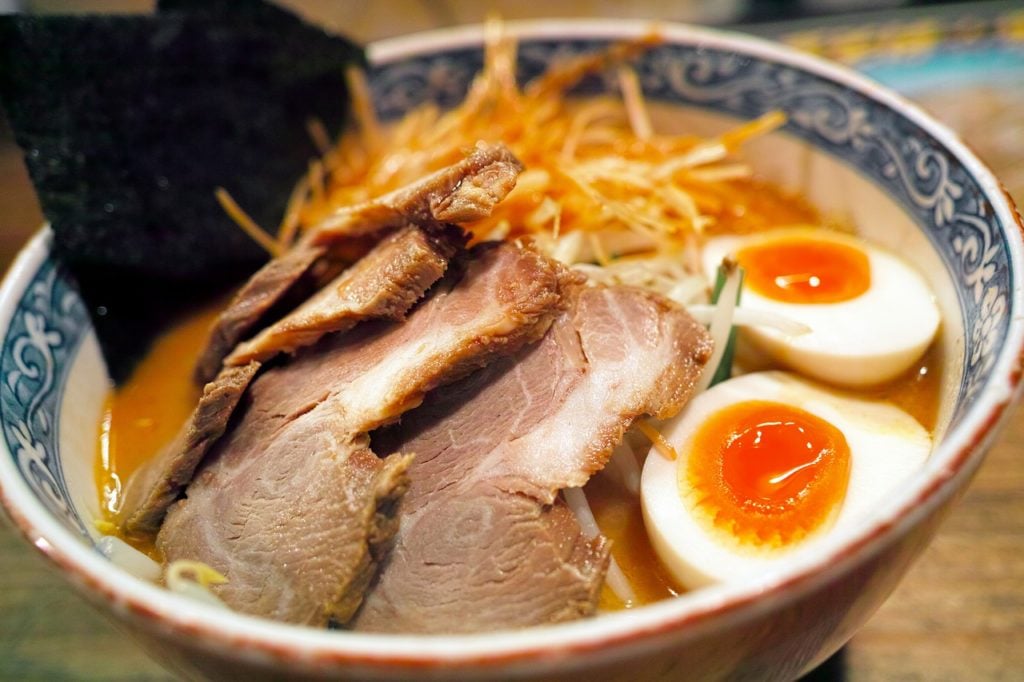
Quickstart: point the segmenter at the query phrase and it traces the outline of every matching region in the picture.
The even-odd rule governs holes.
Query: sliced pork
[[[524,169],[521,163],[504,144],[487,145],[480,143],[465,159],[412,184],[362,204],[343,208],[317,225],[311,233],[311,243],[325,245],[341,238],[349,238],[411,223],[435,222],[464,223],[489,216],[496,205],[514,188],[518,175]]]
[[[223,312],[219,315],[210,332],[206,345],[200,355],[194,370],[194,376],[197,383],[204,384],[214,379],[220,371],[223,358],[234,348],[237,343],[248,336],[269,311],[302,277],[324,253],[324,248],[307,246],[299,246],[272,260],[254,274],[238,292]]]
[[[281,352],[292,353],[299,348],[311,345],[328,333],[344,331],[360,320],[368,317],[399,320],[444,273],[449,259],[466,241],[458,227],[438,225],[422,229],[411,225],[387,238],[368,254],[288,315],[265,329],[249,341],[239,344],[224,362],[230,366],[242,365],[256,360],[264,361]]]
[[[124,536],[138,540],[151,540],[159,528],[167,510],[191,480],[196,467],[211,446],[224,432],[233,413],[246,389],[260,367],[259,363],[253,362],[243,366],[224,369],[213,382],[206,385],[196,409],[172,442],[134,474],[126,483],[116,520]]]
[[[655,296],[628,288],[592,288],[582,291],[574,308],[555,322],[541,342],[433,395],[399,424],[374,435],[374,446],[381,452],[416,452],[409,474],[411,487],[400,503],[400,526],[390,554],[352,626],[357,630],[412,633],[468,633],[565,621],[594,612],[608,562],[608,546],[602,538],[588,540],[557,496],[562,488],[582,486],[606,461],[627,428],[642,414],[665,418],[681,410],[712,350],[707,332],[685,312]]]
[[[217,320],[194,370],[196,382],[203,384],[213,379],[219,371],[223,360],[239,343],[252,335],[267,314],[318,261],[330,261],[340,242],[368,238],[412,224],[428,228],[439,223],[461,223],[485,217],[514,187],[523,166],[505,146],[480,144],[462,160],[415,183],[363,204],[342,209],[309,232],[302,241],[283,255],[270,261],[248,281]],[[252,345],[244,355],[255,357],[273,353],[266,348],[283,342],[286,347],[297,340],[301,346],[310,340],[305,331],[315,332],[330,316],[305,305],[305,310],[285,328],[281,328]],[[333,297],[328,292],[314,304],[331,307]],[[243,363],[242,356],[234,356],[233,364]],[[344,286],[336,280],[330,286]]]
[[[382,242],[308,303],[257,338],[260,342],[247,360],[236,367],[226,367],[205,389],[199,404],[177,438],[129,479],[118,515],[121,531],[130,537],[145,538],[156,533],[167,509],[189,482],[195,469],[209,448],[224,431],[235,408],[260,365],[251,358],[269,359],[279,351],[313,343],[325,334],[343,331],[364,320],[373,319],[401,320],[406,313],[445,272],[449,258],[463,245],[464,237],[458,228],[435,226],[426,231],[410,226]]]
[[[360,603],[382,547],[396,529],[394,509],[406,486],[410,454],[395,453],[381,460],[369,450],[367,432],[392,421],[420,403],[426,392],[463,376],[498,356],[514,353],[543,335],[562,308],[562,291],[577,284],[562,268],[531,251],[503,245],[478,247],[461,276],[451,276],[401,324],[362,324],[346,335],[327,338],[282,366],[266,371],[254,381],[234,427],[211,451],[181,500],[171,508],[156,541],[167,560],[188,559],[203,561],[227,576],[228,582],[213,589],[233,609],[289,622],[322,625],[330,620],[347,621]]]

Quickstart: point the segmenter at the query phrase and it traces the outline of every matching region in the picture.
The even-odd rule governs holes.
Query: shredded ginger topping
[[[497,20],[487,23],[484,67],[460,105],[447,112],[430,103],[415,108],[394,125],[384,126],[375,116],[365,79],[357,70],[347,74],[353,100],[354,126],[311,167],[297,187],[278,237],[281,248],[339,208],[364,202],[413,182],[458,160],[480,140],[504,142],[527,167],[512,192],[489,217],[468,226],[476,240],[529,238],[542,251],[569,264],[618,265],[598,278],[611,283],[640,284],[685,303],[706,301],[704,280],[686,282],[698,273],[697,250],[703,233],[736,229],[739,218],[756,229],[778,222],[807,222],[812,210],[794,197],[777,195],[772,210],[784,207],[788,215],[764,218],[762,209],[769,186],[752,178],[751,168],[734,154],[745,141],[779,128],[787,118],[776,110],[715,138],[661,134],[653,127],[638,75],[629,65],[629,59],[661,42],[656,32],[556,65],[521,88],[516,79],[517,44]],[[586,75],[601,71],[617,79],[619,95],[575,100],[565,94]],[[642,262],[618,263],[624,254]],[[646,269],[648,282],[637,282]],[[314,137],[323,145],[322,130]]]

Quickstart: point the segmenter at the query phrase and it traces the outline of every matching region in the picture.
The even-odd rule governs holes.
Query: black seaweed
[[[346,116],[348,102],[343,73],[346,65],[363,60],[361,49],[346,39],[328,34],[271,5],[253,0],[208,2],[165,0],[154,15],[50,17],[0,16],[0,98],[20,146],[46,216],[55,231],[54,250],[79,281],[115,379],[123,378],[131,360],[148,342],[153,333],[182,302],[255,268],[267,255],[227,218],[212,195],[222,185],[260,224],[271,229],[280,221],[290,190],[316,152],[307,134],[306,121],[316,116],[335,134]]]

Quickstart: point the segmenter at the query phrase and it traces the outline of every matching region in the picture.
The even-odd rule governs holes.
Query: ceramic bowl
[[[607,680],[736,678],[765,680],[792,678],[820,662],[847,641],[890,593],[975,472],[1018,391],[1024,335],[1021,221],[996,179],[951,132],[910,103],[847,70],[760,40],[681,26],[661,26],[666,42],[639,58],[636,69],[660,126],[708,134],[776,108],[786,111],[789,122],[782,131],[755,142],[747,154],[760,173],[800,191],[826,211],[853,221],[866,236],[905,255],[931,282],[945,317],[941,339],[945,360],[937,446],[926,466],[875,510],[860,528],[815,557],[747,583],[711,587],[647,607],[568,624],[506,633],[451,637],[380,636],[294,627],[218,610],[181,598],[120,571],[93,548],[98,503],[92,472],[98,421],[109,382],[86,311],[69,276],[50,256],[51,233],[44,230],[27,246],[6,278],[0,296],[0,399],[3,427],[0,478],[3,505],[24,537],[53,562],[74,585],[171,670],[190,677],[235,678],[326,676],[362,679],[554,679]],[[459,101],[482,61],[479,27],[410,36],[373,45],[370,82],[380,115],[389,119],[428,99],[449,106]],[[587,21],[514,24],[521,39],[520,76],[529,79],[554,61],[647,31],[644,23]],[[614,87],[608,79],[593,76],[580,86],[581,95]]]

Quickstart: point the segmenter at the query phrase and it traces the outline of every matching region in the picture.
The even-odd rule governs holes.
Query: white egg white
[[[805,304],[781,302],[766,297],[744,286],[741,297],[741,307],[767,311],[807,325],[811,332],[790,336],[770,327],[747,327],[742,333],[777,362],[804,374],[839,386],[858,387],[881,383],[897,377],[921,357],[934,338],[939,326],[940,314],[929,286],[918,272],[893,254],[852,237],[822,230],[799,232],[850,244],[867,254],[872,280],[867,291],[848,301],[825,304]],[[709,240],[703,251],[704,268],[712,279],[723,258],[758,240],[770,239],[799,230],[781,230],[748,237],[720,237]]]
[[[665,423],[660,430],[679,453],[676,461],[669,460],[652,449],[644,464],[641,481],[641,501],[647,532],[662,563],[685,588],[695,588],[709,584],[749,579],[780,568],[837,544],[866,520],[874,508],[925,462],[932,448],[931,436],[913,417],[890,403],[867,400],[823,387],[788,373],[773,371],[745,375],[723,382],[696,397],[679,416]],[[746,546],[724,535],[725,531],[710,528],[694,509],[695,501],[680,488],[691,454],[689,445],[702,424],[712,415],[729,406],[751,400],[779,402],[805,410],[831,423],[843,433],[850,448],[851,468],[847,492],[834,521],[789,548],[769,549]]]

